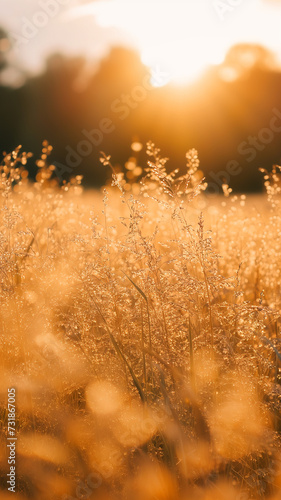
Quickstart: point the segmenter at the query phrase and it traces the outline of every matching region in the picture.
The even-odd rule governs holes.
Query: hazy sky
[[[13,61],[35,72],[43,68],[45,56],[58,50],[68,54],[82,54],[92,58],[104,55],[113,43],[126,43],[139,49],[144,62],[151,65],[159,63],[165,66],[179,76],[181,67],[194,65],[195,70],[208,63],[220,62],[227,50],[232,44],[242,42],[258,42],[276,51],[281,62],[281,39],[280,35],[281,17],[281,0],[275,0],[113,0],[97,0],[93,2],[78,0],[0,0],[0,24],[9,31],[18,42],[12,54]]]
[[[69,14],[73,9],[83,4],[82,0],[65,0],[60,3],[60,0],[51,0],[56,3],[58,12],[54,17],[48,16],[48,20],[44,27],[34,29],[34,36],[27,40],[25,29],[30,21],[34,27],[33,19],[40,20],[38,13],[43,11],[42,5],[47,3],[47,0],[12,0],[0,0],[0,24],[13,35],[23,37],[20,41],[18,48],[13,54],[13,59],[32,71],[36,71],[41,70],[44,65],[44,60],[47,55],[57,51],[63,51],[64,53],[78,55],[82,54],[92,57],[99,57],[106,53],[111,43],[126,41],[127,37],[116,29],[100,27],[95,21],[95,17],[91,15],[73,18]]]

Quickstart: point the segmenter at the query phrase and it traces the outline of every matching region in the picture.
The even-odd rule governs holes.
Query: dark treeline
[[[211,68],[200,81],[185,88],[172,86],[151,87],[148,70],[142,64],[137,54],[124,48],[114,48],[105,60],[101,62],[96,72],[85,77],[85,62],[83,58],[69,59],[60,54],[49,57],[44,74],[26,80],[24,85],[16,89],[0,86],[1,121],[0,126],[0,151],[10,151],[19,144],[26,150],[40,156],[41,142],[46,138],[54,147],[52,161],[57,161],[59,172],[66,177],[75,173],[84,174],[86,185],[100,185],[105,179],[106,173],[99,160],[101,150],[112,156],[113,162],[123,164],[131,154],[130,146],[133,139],[137,137],[142,143],[152,140],[170,160],[169,167],[185,169],[185,152],[191,148],[198,149],[202,169],[213,184],[220,184],[224,177],[236,191],[253,191],[261,189],[262,179],[257,169],[262,166],[268,168],[273,164],[281,162],[281,73],[269,68],[268,61],[270,55],[264,49],[254,46],[237,46],[230,51],[223,67]],[[138,161],[145,164],[145,147]],[[161,83],[162,74],[155,74],[155,79]],[[0,60],[0,70],[6,66]],[[233,79],[234,72],[238,77]]]

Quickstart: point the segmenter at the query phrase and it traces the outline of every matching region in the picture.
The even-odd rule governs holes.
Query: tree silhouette
[[[123,164],[131,154],[130,145],[134,135],[144,144],[151,139],[171,160],[170,164],[185,170],[182,160],[187,150],[194,147],[199,151],[202,168],[211,183],[218,172],[220,180],[229,162],[238,162],[240,175],[232,175],[230,185],[236,191],[253,191],[262,188],[262,178],[258,172],[258,167],[270,168],[273,163],[280,163],[281,157],[280,135],[281,121],[281,100],[280,96],[281,72],[274,66],[271,53],[259,46],[245,44],[234,47],[229,51],[224,65],[211,68],[202,80],[191,86],[176,88],[171,85],[158,88],[149,87],[149,71],[142,63],[138,54],[123,47],[115,47],[100,63],[95,73],[90,71],[81,87],[76,82],[82,80],[86,61],[81,57],[70,58],[61,54],[53,54],[46,62],[45,71],[35,77],[28,77],[22,86],[14,87],[1,83],[1,74],[9,65],[9,43],[5,30],[0,30],[0,107],[3,118],[0,122],[0,152],[14,149],[19,143],[37,157],[41,151],[41,143],[46,138],[55,149],[51,160],[67,166],[70,149],[73,157],[79,155],[80,161],[75,172],[83,175],[88,185],[101,185],[107,174],[99,163],[100,150],[110,154],[114,162]],[[237,68],[237,78],[224,79],[223,67]],[[145,146],[139,156],[139,165],[146,165]],[[103,132],[101,123],[110,123],[110,131]],[[274,133],[270,129],[271,120],[277,127]],[[252,141],[258,144],[253,150]]]
[[[3,28],[0,27],[0,72],[4,70],[7,66],[8,65],[7,54],[9,50],[11,47],[11,43],[8,38],[8,36],[6,32]]]
[[[274,68],[276,64],[274,55],[271,51],[264,47],[260,45],[256,44],[238,44],[232,47],[228,52],[225,59],[225,64],[235,66],[244,70],[248,70],[252,68],[257,68],[267,70]]]

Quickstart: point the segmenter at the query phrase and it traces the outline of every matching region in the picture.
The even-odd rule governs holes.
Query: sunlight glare
[[[277,60],[281,61],[281,52],[279,39],[276,35],[279,31],[279,7],[277,2],[270,4],[262,0],[247,0],[247,2],[238,2],[229,9],[222,20],[214,7],[214,3],[208,0],[95,0],[86,4],[75,7],[68,14],[67,19],[71,20],[79,17],[92,15],[97,25],[102,28],[111,36],[115,33],[124,36],[124,41],[139,51],[142,61],[151,70],[151,83],[155,86],[162,86],[168,83],[185,84],[197,81],[209,66],[222,64],[230,48],[236,44],[258,44],[276,52]],[[253,23],[253,10],[255,14],[255,22]],[[264,29],[259,30],[262,24]]]
[[[202,2],[184,2],[180,0],[168,0],[164,2],[154,1],[149,2],[138,0],[131,2],[119,0],[101,0],[93,2],[90,6],[97,23],[104,28],[115,27],[127,33],[140,53],[142,62],[150,68],[152,72],[157,68],[167,73],[168,77],[163,81],[163,85],[169,82],[181,84],[188,83],[199,77],[209,65],[222,63],[226,52],[214,34],[209,22],[209,16],[202,12]],[[161,86],[157,80],[154,86]],[[152,74],[152,84],[154,79]]]

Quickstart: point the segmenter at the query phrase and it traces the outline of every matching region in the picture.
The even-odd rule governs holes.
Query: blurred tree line
[[[275,68],[271,54],[259,46],[236,46],[229,53],[223,66],[210,68],[200,81],[185,87],[176,87],[169,85],[155,87],[151,85],[148,69],[142,65],[137,53],[121,47],[113,48],[107,57],[99,63],[97,71],[89,71],[89,64],[82,58],[68,58],[60,54],[54,54],[47,60],[44,73],[25,79],[24,84],[16,88],[3,83],[1,76],[7,69],[5,33],[0,29],[0,151],[10,151],[19,144],[23,145],[24,150],[33,152],[36,158],[40,155],[42,140],[47,139],[54,147],[52,161],[57,161],[66,178],[72,174],[83,174],[86,186],[100,185],[105,179],[106,173],[99,161],[100,151],[110,154],[113,162],[123,164],[131,155],[130,145],[135,138],[144,144],[151,139],[170,160],[170,167],[185,170],[185,152],[191,148],[198,149],[202,168],[208,179],[218,184],[222,182],[226,172],[230,172],[230,185],[237,191],[254,191],[262,188],[262,180],[258,170],[259,166],[268,167],[281,161],[281,73]],[[138,161],[144,166],[146,158],[144,146]],[[161,71],[154,76],[160,85],[162,76]]]

